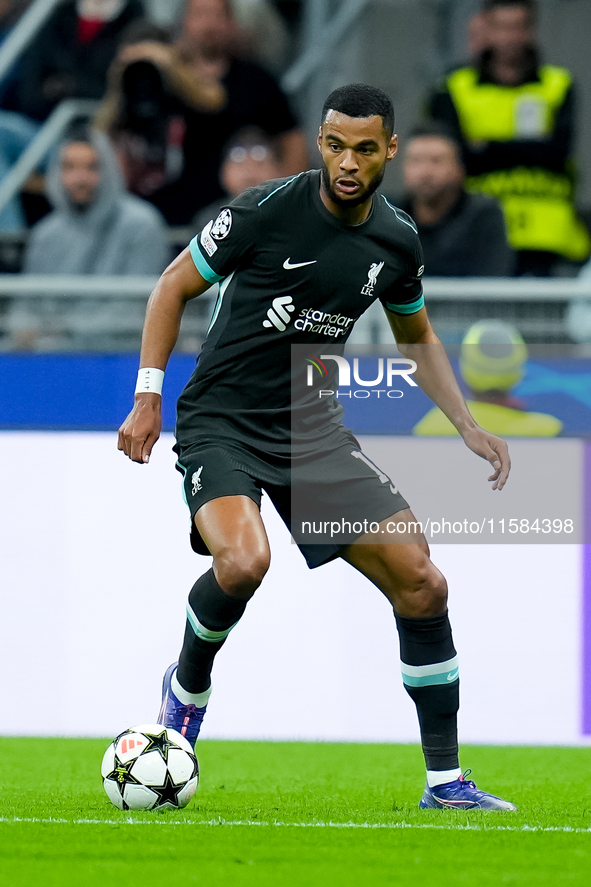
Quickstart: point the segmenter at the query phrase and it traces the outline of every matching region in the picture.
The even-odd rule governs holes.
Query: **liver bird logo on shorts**
[[[192,495],[195,496],[202,488],[200,477],[203,469],[202,465],[197,471],[193,473],[191,480],[192,484]]]
[[[373,296],[375,286],[377,282],[377,278],[384,266],[384,260],[379,263],[375,262],[371,264],[368,274],[368,281],[361,290],[361,294],[368,296]]]

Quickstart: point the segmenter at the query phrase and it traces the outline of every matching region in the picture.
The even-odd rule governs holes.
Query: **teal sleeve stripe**
[[[424,296],[423,294],[415,301],[411,303],[403,305],[393,304],[387,302],[386,305],[387,309],[393,313],[406,315],[418,312],[418,311],[424,307]]]
[[[191,255],[197,269],[203,278],[210,283],[213,284],[222,280],[224,275],[220,275],[213,271],[203,256],[199,247],[198,238],[196,237],[190,241],[189,247]]]

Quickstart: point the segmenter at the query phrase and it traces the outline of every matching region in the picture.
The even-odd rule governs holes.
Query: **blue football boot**
[[[439,809],[448,808],[469,810],[474,809],[493,811],[514,811],[518,808],[512,803],[478,789],[473,781],[466,779],[472,771],[468,770],[456,780],[452,782],[436,786],[432,788],[427,785],[419,804],[420,809]]]
[[[171,679],[179,663],[175,662],[166,671],[163,679],[162,692],[162,703],[157,723],[175,729],[189,741],[194,748],[207,706],[198,707],[193,704],[183,704],[174,694],[171,687]]]

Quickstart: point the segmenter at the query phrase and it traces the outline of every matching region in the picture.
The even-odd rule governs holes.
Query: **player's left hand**
[[[469,430],[463,434],[464,443],[474,452],[491,463],[494,473],[487,479],[493,483],[492,490],[501,490],[504,486],[509,474],[511,466],[507,443],[502,439],[478,426]]]

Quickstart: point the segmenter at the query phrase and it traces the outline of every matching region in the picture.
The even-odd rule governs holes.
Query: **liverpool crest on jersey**
[[[368,272],[368,280],[361,290],[361,294],[369,297],[373,296],[375,287],[377,282],[377,278],[384,266],[384,261],[378,263],[376,262],[372,263]]]

